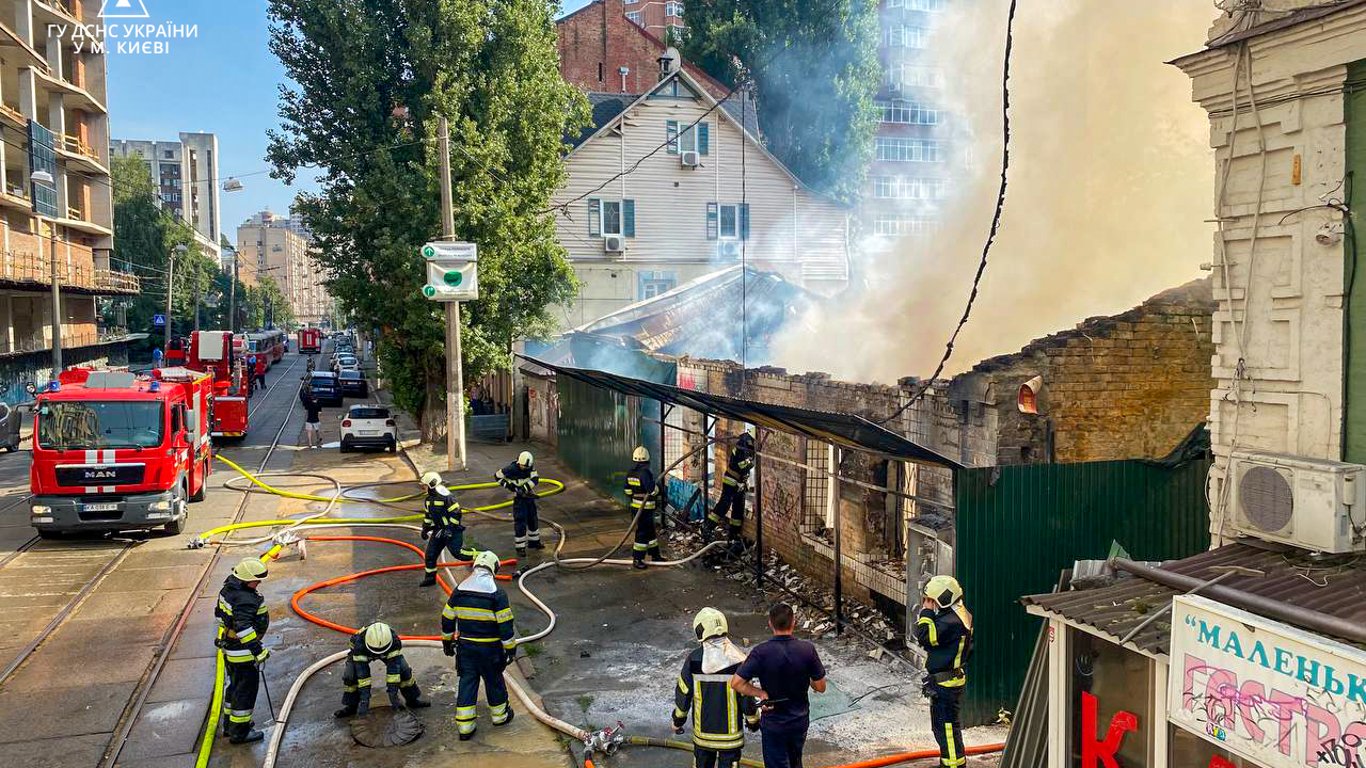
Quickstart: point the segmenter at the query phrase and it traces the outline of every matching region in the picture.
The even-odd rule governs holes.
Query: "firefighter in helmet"
[[[260,741],[263,737],[262,732],[253,728],[252,718],[261,675],[260,666],[269,656],[269,651],[261,643],[269,625],[269,613],[256,587],[268,576],[267,566],[258,557],[247,557],[236,564],[220,590],[214,612],[217,626],[215,644],[224,655],[227,683],[223,706],[225,720],[224,731],[231,743],[238,744]]]
[[[349,653],[343,669],[343,707],[333,714],[338,718],[368,714],[371,695],[371,683],[370,670],[372,661],[381,661],[385,666],[386,689],[391,706],[398,710],[405,705],[409,708],[425,708],[431,706],[430,702],[420,699],[421,693],[403,653],[401,640],[387,623],[375,622],[357,630],[350,639]]]
[[[672,716],[675,733],[682,733],[690,712],[693,719],[694,768],[734,768],[738,763],[744,743],[742,726],[752,731],[758,728],[760,715],[757,701],[732,689],[728,683],[747,655],[729,639],[726,616],[716,608],[703,607],[693,619],[694,632],[700,644],[687,657],[678,678],[674,695],[675,705]]]
[[[522,451],[515,461],[497,471],[495,477],[498,483],[513,494],[514,543],[518,556],[525,556],[528,549],[545,549],[540,537],[537,504],[536,487],[540,479],[534,468],[534,458],[530,451]]]
[[[464,527],[462,523],[462,509],[452,493],[443,483],[439,474],[429,470],[420,479],[427,488],[422,525],[422,538],[427,541],[424,556],[424,578],[420,586],[429,586],[436,583],[437,563],[442,550],[447,549],[456,560],[470,561],[476,552],[464,547]]]
[[[930,711],[933,734],[940,748],[940,767],[945,768],[958,768],[966,765],[960,713],[961,698],[967,681],[965,668],[973,651],[973,619],[963,602],[963,591],[956,579],[945,574],[930,578],[924,588],[921,608],[916,621],[914,633],[918,644],[928,652],[924,690],[931,703]]]
[[[625,491],[630,501],[630,512],[638,517],[633,548],[633,566],[638,569],[646,569],[645,558],[647,552],[655,562],[663,560],[657,536],[656,525],[657,503],[659,492],[655,478],[651,469],[649,452],[645,447],[640,446],[634,449],[632,456],[633,465],[625,477]]]
[[[447,656],[455,656],[458,643],[457,671],[459,675],[456,716],[459,740],[472,739],[478,726],[476,708],[479,688],[482,680],[493,725],[500,726],[509,723],[515,715],[508,702],[508,691],[502,676],[504,669],[515,659],[516,649],[514,618],[507,595],[494,581],[500,559],[492,551],[482,551],[475,558],[472,573],[450,595],[442,612],[441,624],[443,651]]]
[[[716,507],[708,513],[703,536],[709,541],[716,526],[726,523],[728,539],[732,544],[739,542],[744,518],[748,479],[755,462],[755,448],[753,435],[747,430],[739,436],[728,458],[727,468],[722,478],[723,488],[721,496]]]

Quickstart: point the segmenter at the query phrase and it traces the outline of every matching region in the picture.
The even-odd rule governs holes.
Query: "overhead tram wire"
[[[887,424],[897,418],[922,399],[942,373],[952,355],[957,339],[970,318],[983,276],[988,264],[989,255],[998,233],[1005,203],[1008,181],[1010,137],[1010,96],[1009,89],[1010,69],[1013,45],[1013,30],[1018,0],[1010,0],[1007,17],[1001,87],[1002,101],[1002,150],[1000,179],[997,197],[989,230],[962,315],[946,343],[944,351],[933,373],[923,381],[913,395],[887,417],[878,421],[879,425]]]

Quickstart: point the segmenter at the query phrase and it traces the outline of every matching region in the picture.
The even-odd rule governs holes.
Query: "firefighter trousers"
[[[253,659],[248,661],[238,662],[229,661],[225,664],[227,684],[223,706],[224,734],[231,738],[241,738],[246,736],[251,728],[254,708],[260,681],[260,669]]]
[[[525,550],[529,542],[540,543],[538,512],[535,498],[517,495],[513,499],[514,541],[515,548],[519,550]]]
[[[706,529],[709,535],[715,527],[724,523],[727,527],[728,536],[732,541],[740,538],[745,511],[746,491],[736,486],[725,483],[718,504],[708,513]]]
[[[452,526],[435,530],[426,544],[424,556],[424,569],[426,574],[436,574],[437,566],[442,549],[447,550],[455,560],[470,561],[476,553],[464,547],[463,526]]]
[[[694,745],[694,768],[734,768],[739,762],[741,755],[741,749],[727,750],[713,750]]]
[[[640,515],[640,519],[636,528],[633,549],[633,559],[637,561],[643,561],[647,553],[656,561],[662,560],[656,529],[656,511],[652,509],[645,509]]]
[[[482,680],[493,724],[501,725],[509,719],[510,713],[507,688],[502,676],[505,665],[505,654],[500,642],[478,643],[461,640],[458,644],[456,666],[459,677],[457,696],[456,719],[458,732],[463,735],[473,734],[477,729],[476,708],[480,684]]]
[[[361,690],[368,691],[371,685],[371,679],[369,675],[369,665],[355,663],[348,660],[344,665],[343,676],[344,693],[342,699],[344,707],[354,710],[362,700],[369,701],[369,695],[362,695]],[[397,686],[405,701],[410,705],[419,700],[421,693],[410,666],[404,658],[399,663],[399,672],[396,679],[386,674],[386,688]],[[364,673],[364,677],[357,676]]]
[[[966,765],[960,711],[962,687],[945,687],[931,682],[928,687],[932,731],[940,750],[940,768],[960,768]]]

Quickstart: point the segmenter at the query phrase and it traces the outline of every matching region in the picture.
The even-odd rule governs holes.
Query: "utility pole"
[[[238,278],[238,254],[234,251],[232,257],[232,268],[230,284],[229,329],[229,333],[235,333],[237,329],[236,324],[235,297],[235,290]]]
[[[57,251],[57,245],[55,223],[48,221],[49,235],[51,242],[51,280],[52,302],[51,321],[53,370],[52,377],[55,381],[63,368],[62,327],[62,313]]]
[[[172,302],[174,282],[175,252],[173,249],[168,261],[167,291],[166,300],[165,325],[165,344],[164,349],[169,353],[172,334]]]
[[[447,451],[448,465],[451,470],[464,470],[466,466],[466,443],[463,416],[464,399],[462,365],[460,315],[460,302],[449,300],[446,304],[447,389]],[[455,231],[450,160],[449,127],[446,117],[439,116],[440,185],[443,240],[454,241]]]

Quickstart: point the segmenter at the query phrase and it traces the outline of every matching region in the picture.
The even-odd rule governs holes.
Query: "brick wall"
[[[664,41],[626,19],[623,0],[597,0],[556,22],[561,73],[565,80],[586,91],[615,93],[619,92],[641,94],[658,82],[659,64],[657,60],[668,49]],[[716,99],[726,95],[726,88],[689,63],[685,67]],[[629,69],[624,89],[619,69],[623,66]]]

